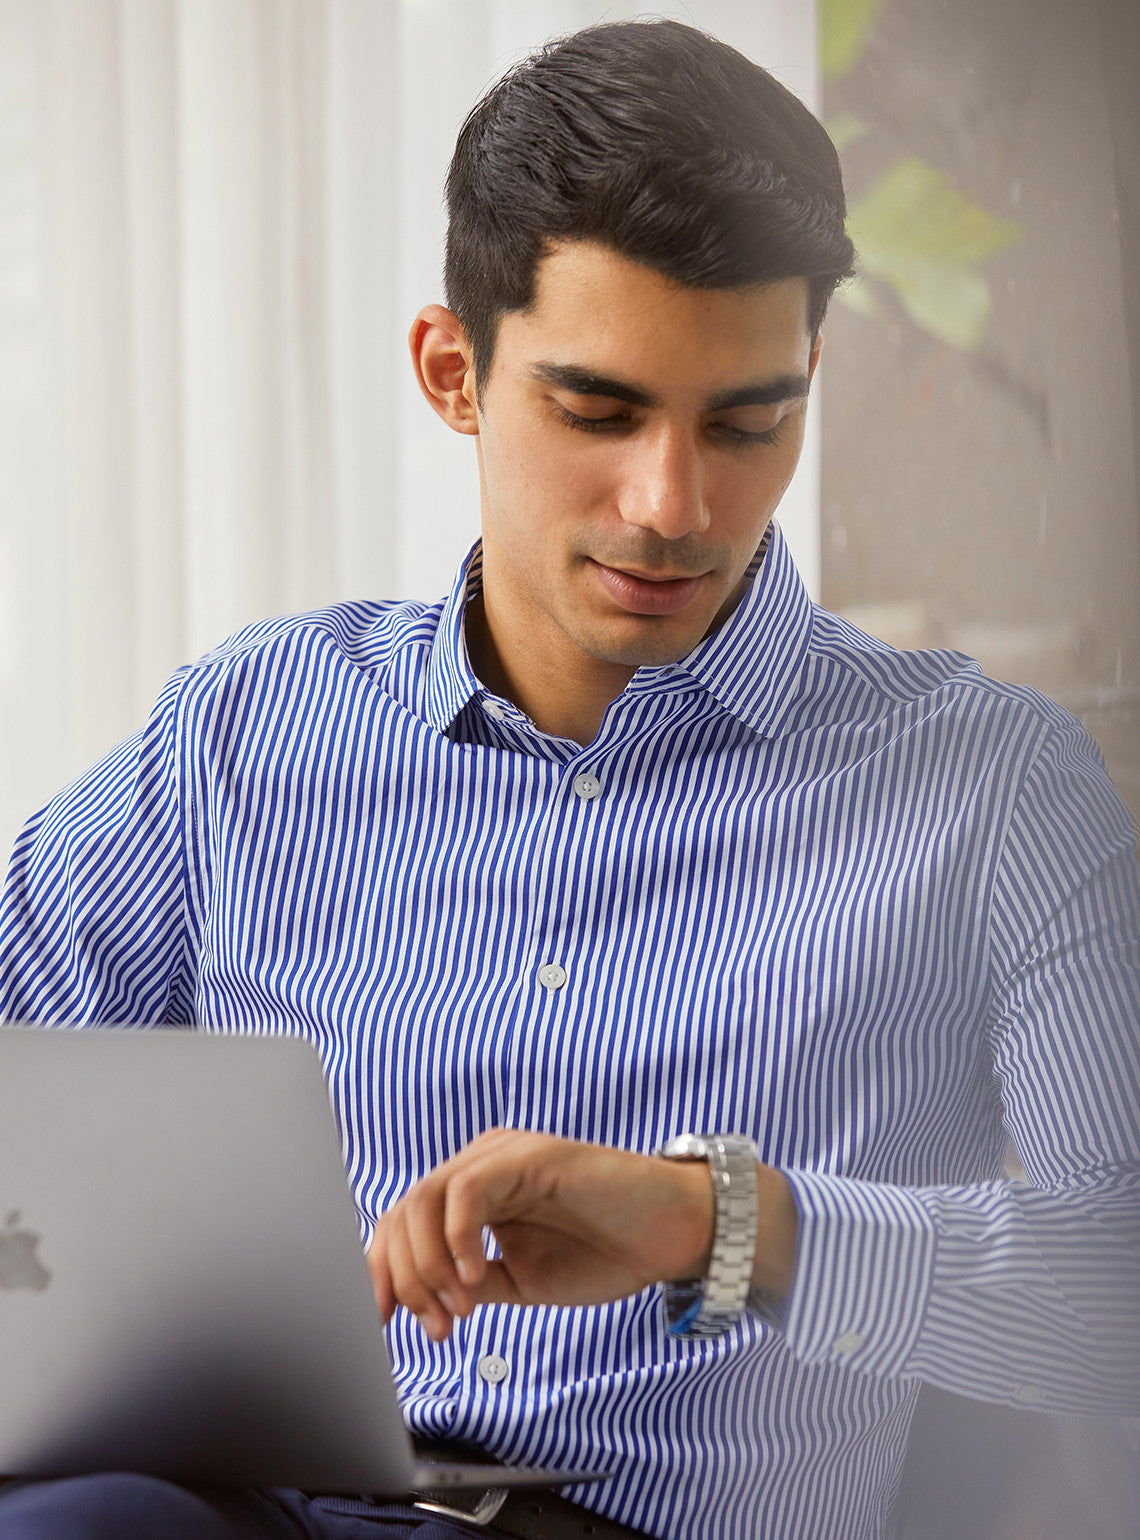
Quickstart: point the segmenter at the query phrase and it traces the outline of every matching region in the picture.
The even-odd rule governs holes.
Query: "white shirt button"
[[[865,1338],[862,1333],[852,1330],[836,1339],[832,1345],[832,1350],[842,1356],[850,1356],[864,1346]]]
[[[579,797],[586,801],[591,801],[599,795],[601,788],[598,778],[589,772],[577,775],[573,781],[573,788]]]
[[[1039,1387],[1032,1385],[1023,1385],[1016,1390],[1015,1399],[1020,1403],[1030,1405],[1041,1403],[1046,1399],[1046,1392]]]
[[[539,968],[538,973],[539,982],[547,989],[554,990],[562,988],[566,982],[567,976],[566,970],[556,963],[546,963]]]
[[[492,699],[484,699],[482,702],[482,708],[485,714],[493,720],[498,721],[502,721],[505,717],[505,712],[502,706],[496,701]]]
[[[510,1367],[506,1359],[497,1354],[488,1354],[481,1357],[477,1363],[477,1373],[488,1384],[498,1384],[508,1377],[510,1371]]]

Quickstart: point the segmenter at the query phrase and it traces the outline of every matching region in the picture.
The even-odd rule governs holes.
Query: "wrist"
[[[715,1229],[715,1205],[713,1191],[706,1166],[696,1162],[670,1162],[663,1164],[676,1194],[676,1224],[669,1226],[677,1243],[675,1258],[662,1282],[680,1282],[702,1277],[707,1273],[711,1256]]]
[[[658,1152],[673,1168],[671,1183],[676,1194],[675,1222],[670,1226],[676,1259],[664,1281],[664,1302],[669,1331],[676,1336],[712,1336],[730,1329],[746,1305],[771,1319],[780,1319],[794,1279],[800,1219],[792,1187],[782,1172],[755,1160],[755,1146],[739,1135],[689,1135],[674,1138]]]
[[[758,1163],[758,1205],[759,1209],[756,1250],[752,1276],[752,1288],[762,1295],[783,1302],[790,1293],[794,1277],[798,1242],[799,1216],[792,1188],[783,1171]]]
[[[656,1152],[668,1162],[698,1163],[709,1182],[713,1205],[713,1239],[703,1271],[664,1284],[663,1300],[668,1331],[671,1335],[702,1338],[721,1335],[735,1327],[751,1291],[758,1225],[758,1171],[754,1145],[747,1137],[730,1133],[687,1134],[672,1138]]]

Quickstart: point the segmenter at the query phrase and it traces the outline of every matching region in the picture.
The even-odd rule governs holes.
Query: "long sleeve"
[[[191,928],[188,920],[184,831],[177,775],[179,674],[167,684],[145,728],[116,748],[30,820],[15,846],[0,904],[0,1020],[45,1023],[187,1023],[192,1019]]]
[[[1058,1411],[1140,1413],[1140,1053],[1140,889],[1132,830],[1086,735],[1075,725],[1051,732],[1019,791],[995,866],[996,877],[980,920],[988,929],[993,1005],[986,1029],[1005,1123],[1029,1179],[950,1187],[895,1187],[806,1172],[790,1172],[801,1214],[801,1253],[787,1321],[787,1343],[801,1359],[879,1375],[915,1376],[977,1398]]]
[[[13,861],[0,922],[0,1012],[11,1019],[192,1022],[206,1030],[305,1035],[322,1053],[360,1215],[370,1216],[483,1129],[524,1125],[625,1149],[650,1149],[684,1129],[741,1131],[794,1180],[802,1217],[800,1260],[783,1331],[753,1317],[713,1344],[669,1339],[652,1291],[590,1312],[481,1307],[437,1345],[399,1311],[388,1338],[409,1425],[478,1441],[504,1457],[614,1468],[611,1509],[642,1530],[739,1539],[758,1530],[853,1540],[883,1527],[919,1377],[992,1399],[1118,1414],[1138,1407],[1137,970],[1140,904],[1131,825],[1082,731],[1046,700],[993,682],[952,654],[892,654],[811,608],[777,535],[756,586],[684,668],[635,678],[586,750],[546,736],[503,700],[484,712],[463,642],[468,566],[443,606],[348,606],[255,627],[170,683],[148,726],[31,822]],[[1028,1186],[1000,1182],[1004,1121],[1030,1174]],[[489,1388],[478,1365],[493,1350],[512,1372]],[[565,974],[557,990],[541,981],[550,961]]]

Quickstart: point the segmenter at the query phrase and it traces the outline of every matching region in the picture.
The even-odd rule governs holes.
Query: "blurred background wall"
[[[900,646],[950,646],[975,657],[994,676],[1038,686],[1082,718],[1097,737],[1134,817],[1140,817],[1140,518],[1137,497],[1137,372],[1140,355],[1140,4],[1125,0],[836,0],[824,66],[823,112],[842,148],[855,239],[863,252],[863,280],[829,316],[824,387],[822,535],[823,601]]]

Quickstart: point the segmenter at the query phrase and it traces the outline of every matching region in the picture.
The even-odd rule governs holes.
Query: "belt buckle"
[[[414,1498],[411,1506],[431,1513],[482,1527],[490,1525],[505,1503],[508,1495],[508,1489],[490,1487],[479,1493],[474,1508],[470,1510],[457,1508],[441,1500],[439,1495],[422,1495]]]

